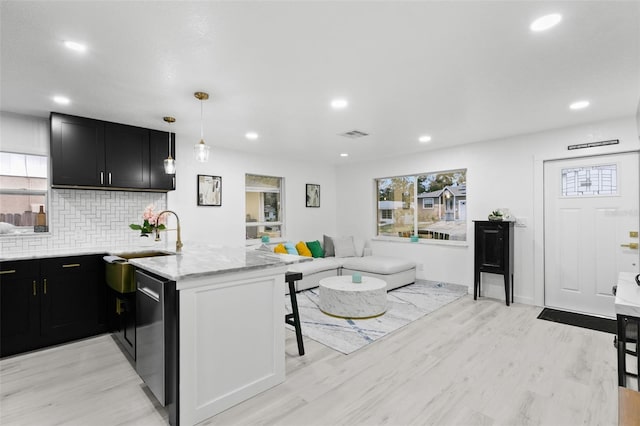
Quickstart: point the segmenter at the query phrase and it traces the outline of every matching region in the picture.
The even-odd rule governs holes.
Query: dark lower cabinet
[[[0,357],[30,350],[38,347],[40,340],[40,297],[42,290],[37,261],[18,261],[14,262],[0,262]]]
[[[104,267],[101,256],[81,256],[9,262],[0,262],[0,305],[2,322],[0,326],[0,356],[6,356],[86,337],[106,332],[106,291],[104,281]]]
[[[108,297],[107,310],[109,329],[132,363],[136,361],[136,293],[119,293],[110,288],[107,288]]]

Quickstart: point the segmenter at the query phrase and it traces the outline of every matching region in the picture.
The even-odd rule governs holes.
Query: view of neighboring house
[[[439,190],[435,191],[418,194],[418,216],[421,221],[429,220],[432,221],[443,221],[466,220],[466,184],[460,185],[449,185]]]

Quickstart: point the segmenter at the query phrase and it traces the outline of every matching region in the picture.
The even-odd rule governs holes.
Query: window
[[[42,209],[45,213],[47,209],[48,165],[48,158],[45,156],[0,152],[0,221],[17,226],[16,231],[22,233],[33,232],[36,224],[36,214]]]
[[[246,189],[245,194],[246,201],[245,205],[246,239],[249,240],[256,239],[266,236],[273,238],[278,238],[283,236],[283,223],[282,196],[283,178],[275,177],[246,174],[245,181],[245,185]]]
[[[434,199],[432,198],[423,198],[423,209],[430,209],[434,208]]]
[[[562,169],[562,195],[566,197],[617,195],[617,166],[614,164],[610,165],[600,165],[576,168]]]
[[[413,204],[416,176],[403,176],[377,180],[378,194],[378,235],[393,236],[409,236],[413,234],[414,224],[414,204]]]
[[[378,216],[377,235],[391,237],[408,237],[415,235],[422,239],[430,239],[466,241],[466,232],[467,228],[466,219],[466,169],[429,173],[412,176],[405,176],[376,179],[378,198],[377,206]]]

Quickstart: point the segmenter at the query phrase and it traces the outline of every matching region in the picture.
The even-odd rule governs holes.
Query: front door
[[[612,289],[620,271],[639,272],[638,232],[639,228],[639,153],[625,153],[545,162],[544,168],[545,306],[612,318],[616,316]]]

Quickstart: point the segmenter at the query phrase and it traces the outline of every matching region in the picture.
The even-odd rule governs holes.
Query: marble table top
[[[640,286],[636,285],[635,278],[636,274],[629,272],[621,272],[618,277],[616,297],[615,298],[615,306],[616,314],[638,317],[640,317]]]

